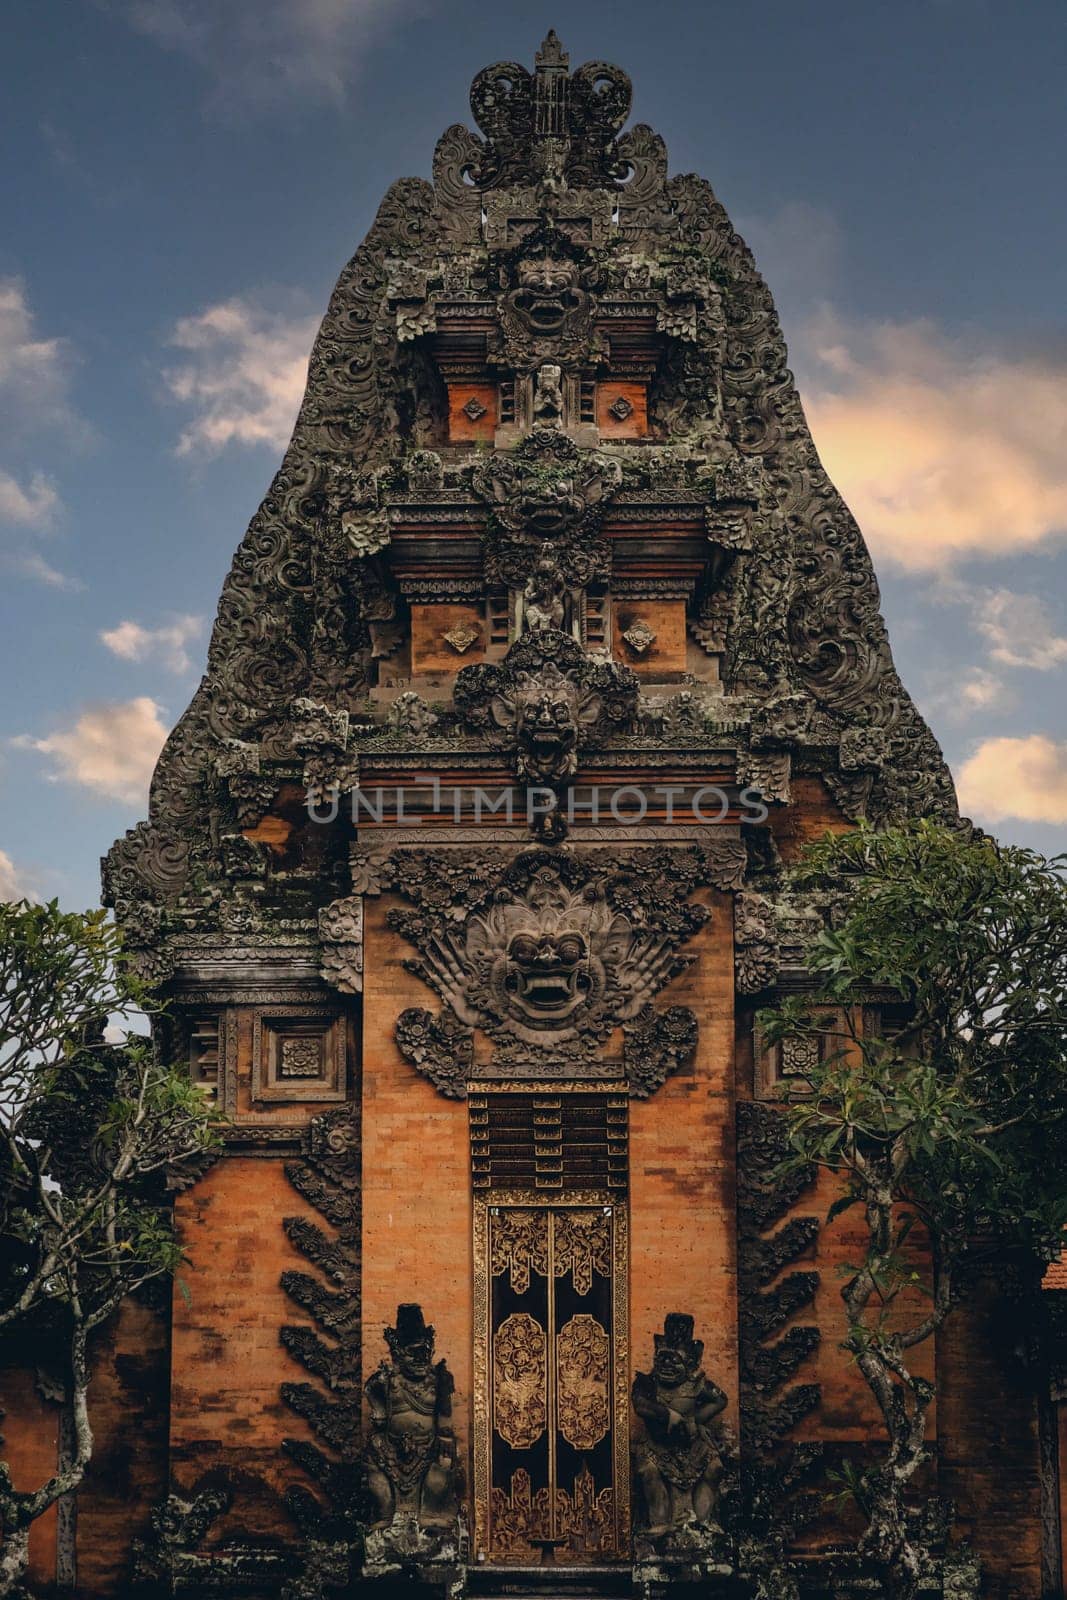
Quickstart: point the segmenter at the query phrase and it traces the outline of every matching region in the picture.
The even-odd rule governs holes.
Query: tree
[[[842,1190],[829,1215],[860,1206],[866,1226],[864,1257],[848,1267],[842,1293],[848,1323],[844,1343],[875,1397],[888,1437],[886,1452],[848,1480],[868,1523],[860,1550],[880,1564],[890,1594],[912,1596],[924,1556],[907,1490],[925,1459],[925,1424],[934,1388],[910,1369],[911,1352],[934,1334],[966,1293],[967,1274],[981,1254],[1021,1253],[1031,1262],[1058,1254],[1067,1217],[1067,894],[1063,861],[997,845],[986,837],[924,821],[879,832],[867,828],[812,844],[791,876],[798,890],[820,890],[837,909],[806,953],[813,990],[759,1016],[765,1040],[802,1044],[805,1075],[782,1093],[793,1164],[820,1164],[840,1177]],[[926,1231],[931,1257],[929,1276],[919,1274],[906,1242],[917,1223]]]
[[[74,914],[26,902],[0,904],[0,1331],[8,1361],[23,1348],[46,1349],[55,1361],[72,1417],[73,1447],[66,1463],[35,1489],[14,1489],[8,1464],[0,1461],[0,1597],[15,1594],[25,1573],[31,1524],[82,1482],[94,1444],[89,1412],[90,1338],[127,1296],[157,1277],[173,1273],[182,1262],[165,1195],[168,1173],[201,1163],[216,1142],[215,1115],[185,1075],[163,1063],[152,1043],[129,1028],[148,1000],[127,970],[117,933],[102,911]],[[118,1029],[122,1043],[108,1043],[104,1035]]]

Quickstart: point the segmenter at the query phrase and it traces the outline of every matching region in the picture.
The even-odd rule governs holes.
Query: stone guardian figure
[[[425,1323],[420,1305],[409,1303],[398,1305],[395,1327],[384,1330],[391,1358],[381,1364],[364,1385],[370,1411],[370,1435],[365,1453],[367,1487],[374,1506],[374,1528],[384,1530],[405,1522],[425,1531],[451,1529],[457,1521],[456,1452],[451,1419],[451,1405],[454,1381],[443,1359],[433,1362],[435,1329]]]
[[[715,1422],[727,1404],[726,1394],[702,1372],[703,1342],[693,1338],[693,1316],[677,1312],[666,1315],[663,1334],[655,1334],[652,1372],[636,1374],[632,1388],[632,1402],[640,1423],[633,1450],[635,1472],[643,1494],[647,1523],[642,1530],[651,1540],[667,1540],[688,1530],[718,1533],[717,1511],[723,1466]]]

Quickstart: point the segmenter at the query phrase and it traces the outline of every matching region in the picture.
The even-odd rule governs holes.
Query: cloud
[[[73,358],[69,345],[60,338],[40,338],[23,282],[15,277],[0,278],[0,422],[7,437],[58,425],[68,430],[76,421],[69,404],[69,383]]]
[[[132,806],[143,805],[154,766],[168,731],[160,717],[163,708],[149,697],[86,706],[71,725],[42,738],[22,734],[11,742],[19,748],[33,750],[52,758],[51,780],[69,782]]]
[[[1001,589],[984,591],[976,620],[979,630],[990,642],[992,659],[1010,667],[1047,671],[1067,660],[1067,637],[1056,633],[1046,605],[1039,597]]]
[[[977,713],[1005,709],[1015,703],[1015,697],[998,675],[982,667],[972,665],[957,672],[940,671],[928,673],[925,701],[931,711],[957,724],[965,722]]]
[[[0,563],[5,569],[57,587],[78,587],[77,583],[57,570],[38,550],[35,539],[55,526],[63,511],[59,490],[51,477],[37,467],[32,458],[45,438],[53,444],[59,434],[65,443],[87,441],[90,431],[69,405],[69,386],[72,361],[70,349],[62,339],[40,337],[23,283],[14,277],[0,278],[0,452]]]
[[[979,821],[994,823],[1010,818],[1029,822],[1059,824],[1067,823],[1067,743],[1057,743],[1045,735],[1033,734],[1021,737],[996,737],[983,741],[960,769],[957,786],[961,809]]]
[[[0,519],[9,523],[40,527],[49,525],[53,520],[59,504],[59,495],[53,483],[42,472],[35,473],[24,486],[10,473],[0,467]]]
[[[192,615],[180,615],[172,622],[156,628],[147,628],[132,620],[123,620],[113,628],[101,630],[100,639],[109,651],[123,660],[142,661],[154,656],[159,658],[170,671],[181,675],[191,670],[192,662],[185,646],[202,635],[204,628],[204,618]]]
[[[23,547],[0,552],[0,564],[4,569],[35,580],[57,589],[74,592],[82,590],[84,586],[80,580],[59,570],[45,559],[38,549]]]
[[[136,30],[164,47],[188,56],[215,81],[210,104],[218,112],[232,112],[235,105],[262,109],[291,98],[343,103],[353,82],[358,78],[369,52],[402,21],[423,8],[413,0],[259,0],[252,6],[245,0],[111,0],[111,6]]]
[[[9,902],[18,901],[23,899],[38,900],[39,896],[33,886],[17,868],[9,855],[0,849],[0,901]]]
[[[179,441],[178,454],[215,455],[232,443],[281,449],[288,443],[306,384],[308,356],[318,325],[317,316],[288,316],[271,311],[249,299],[237,297],[178,321],[168,343],[185,352],[188,359],[162,373],[171,396],[194,412]]]
[[[806,409],[823,463],[853,510],[876,556],[913,571],[945,570],[960,558],[1008,556],[1039,547],[1067,532],[1067,361],[1056,354],[1011,356],[974,349],[923,322],[845,325],[828,307],[803,330],[795,352]]]

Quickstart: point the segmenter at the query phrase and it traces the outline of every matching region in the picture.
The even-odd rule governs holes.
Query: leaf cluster
[[[810,846],[792,879],[798,888],[837,891],[843,910],[835,925],[822,928],[806,952],[814,989],[759,1017],[766,1041],[804,1040],[814,1065],[786,1095],[785,1114],[796,1162],[818,1162],[842,1175],[846,1189],[835,1210],[868,1199],[878,1186],[912,1209],[930,1231],[935,1248],[952,1250],[977,1235],[1048,1254],[1058,1253],[1067,1221],[1067,889],[1063,863],[924,821],[879,832],[866,828]]]

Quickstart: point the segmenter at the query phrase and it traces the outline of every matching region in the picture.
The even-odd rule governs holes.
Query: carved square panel
[[[821,1035],[800,1039],[788,1039],[779,1044],[770,1045],[762,1041],[756,1031],[756,1093],[758,1098],[773,1098],[790,1084],[801,1085],[809,1072],[824,1058],[826,1047],[826,1035]]]
[[[498,422],[498,391],[495,383],[454,382],[448,385],[449,407],[449,437],[451,442],[492,442]]]
[[[330,1009],[310,1006],[292,1005],[258,1008],[253,1021],[253,1101],[268,1102],[342,1101],[345,1097],[345,1019]]]
[[[598,383],[596,397],[596,422],[602,436],[608,438],[643,438],[648,434],[647,393],[645,382],[627,381],[623,382],[607,380]]]

